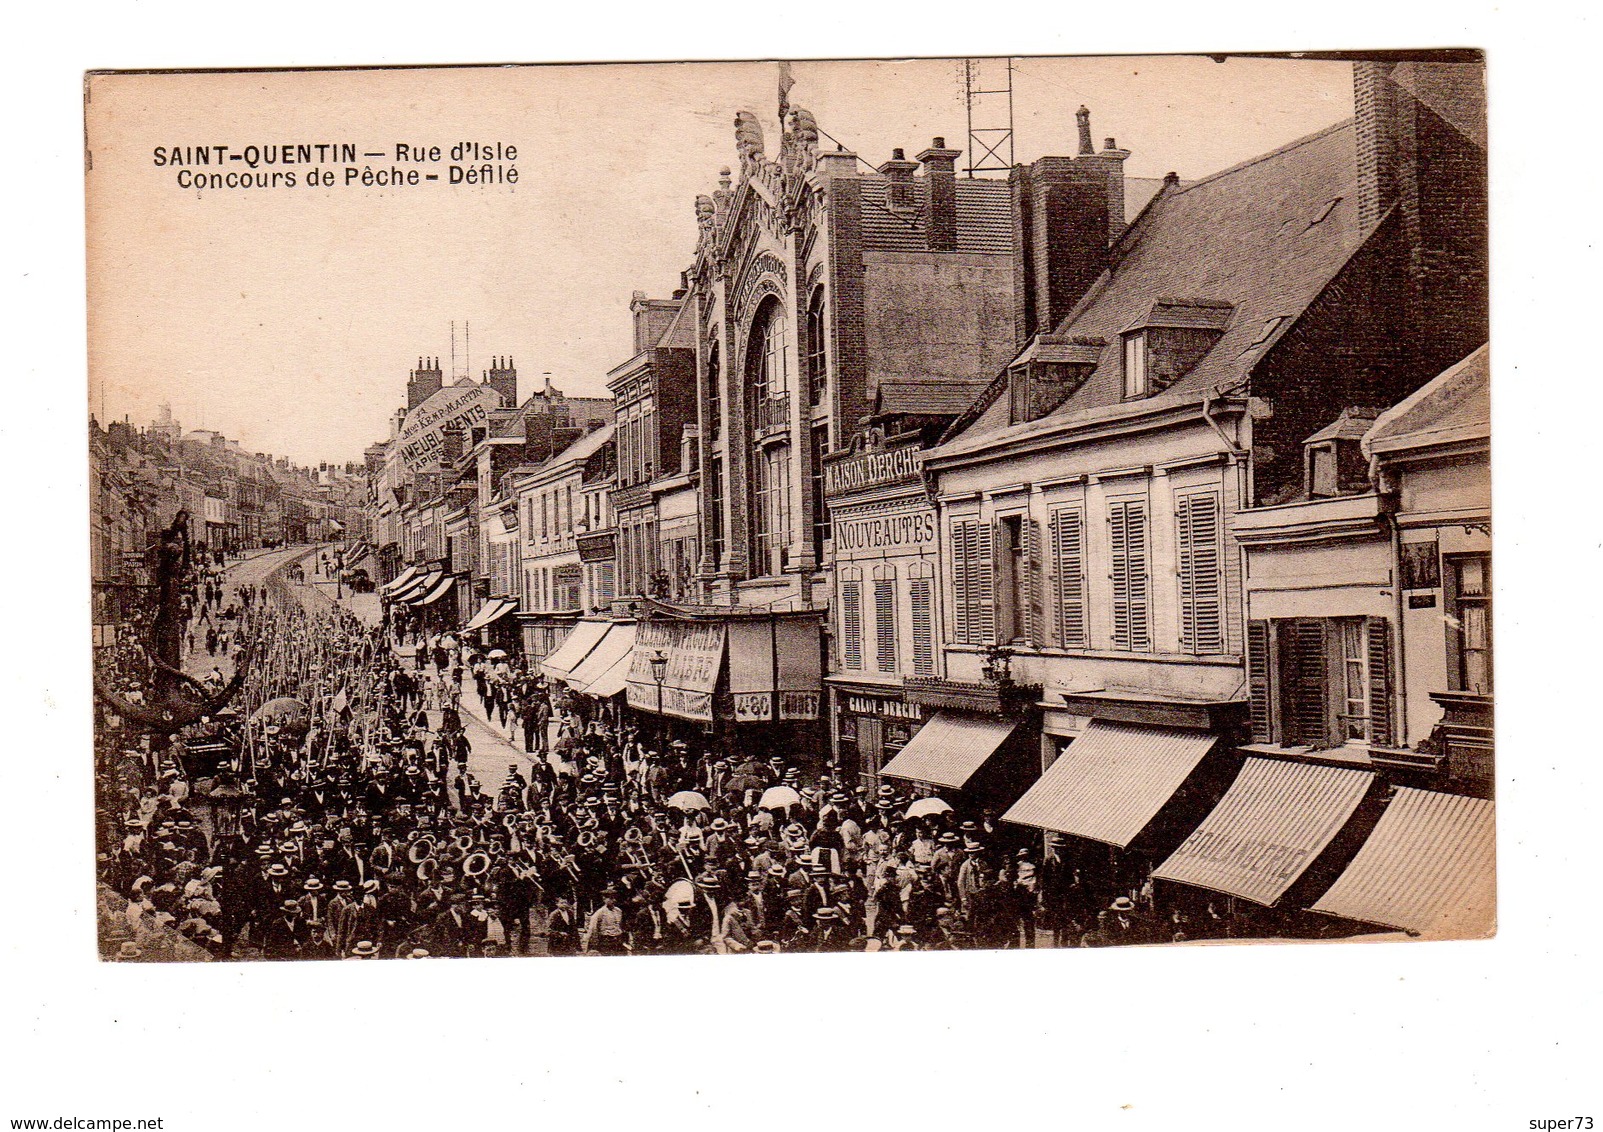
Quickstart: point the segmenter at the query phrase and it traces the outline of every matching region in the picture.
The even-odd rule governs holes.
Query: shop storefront
[[[490,598],[480,604],[473,616],[462,626],[461,633],[464,638],[486,649],[500,647],[510,652],[523,647],[523,636],[519,630],[515,615],[518,605],[516,598]]]
[[[917,710],[924,721],[912,731],[907,742],[879,767],[878,776],[895,780],[919,796],[938,796],[961,809],[998,817],[1036,775],[1039,745],[1039,717],[1029,709],[1037,690],[1005,683],[972,683],[932,678],[908,678],[902,693],[907,710]]]
[[[1041,719],[1038,776],[1003,812],[1003,821],[1040,832],[1048,855],[1079,875],[1096,900],[1105,902],[1140,888],[1153,868],[1175,851],[1223,794],[1241,764],[1231,739],[1239,728],[1240,706],[1237,702],[1165,697],[1125,690],[1102,689],[1076,693],[1050,692],[1035,705]]]
[[[637,624],[626,682],[627,706],[644,717],[691,723],[703,736],[714,736],[732,751],[739,744],[813,763],[818,758],[822,694],[819,615],[762,612],[691,616],[669,616],[664,608],[653,602],[653,617]]]
[[[920,705],[906,702],[900,686],[873,685],[829,677],[835,734],[835,761],[841,775],[873,791],[879,787],[881,768],[906,746],[927,718],[926,712]]]

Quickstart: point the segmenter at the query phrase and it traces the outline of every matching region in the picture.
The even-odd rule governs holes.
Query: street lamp
[[[657,713],[660,718],[663,713],[663,689],[668,659],[667,653],[663,649],[657,648],[649,659],[650,668],[657,688]]]

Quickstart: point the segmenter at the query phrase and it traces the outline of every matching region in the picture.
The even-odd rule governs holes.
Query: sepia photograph
[[[1486,70],[1476,49],[1365,52],[91,73],[84,78],[94,790],[94,937],[102,960],[130,963],[902,952],[1491,939],[1497,930]]]
[[[1598,1116],[1595,647],[1603,628],[1586,315],[1594,250],[1589,20],[1489,5],[893,6],[326,4],[224,9],[187,0],[20,9],[0,181],[8,189],[4,609],[4,1037],[0,1127],[48,1132],[435,1132],[463,1127],[1330,1132],[1427,1128],[1588,1132]]]

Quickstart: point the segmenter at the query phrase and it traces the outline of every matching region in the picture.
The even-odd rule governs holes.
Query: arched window
[[[811,404],[816,406],[824,401],[828,386],[825,320],[824,289],[818,286],[813,292],[810,299],[806,319],[806,374]]]
[[[792,463],[788,441],[782,434],[789,421],[790,366],[787,322],[778,298],[768,297],[754,318],[746,351],[747,418],[753,435],[767,441],[750,447],[752,570],[754,576],[775,575],[784,570],[789,561],[792,489],[791,482]]]
[[[790,364],[788,338],[788,324],[779,300],[773,296],[764,301],[753,324],[748,355],[749,386],[755,398],[778,397],[790,391]]]
[[[721,433],[721,417],[722,411],[721,388],[721,362],[719,345],[717,340],[718,332],[715,328],[708,346],[706,365],[706,410],[708,439],[716,439]]]

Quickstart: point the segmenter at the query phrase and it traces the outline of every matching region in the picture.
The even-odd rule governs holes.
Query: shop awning
[[[443,576],[435,585],[411,598],[409,603],[418,606],[430,605],[455,588],[456,580],[453,576]]]
[[[991,717],[939,710],[879,772],[883,776],[955,789],[961,789],[979,768],[989,759],[1016,728],[1018,719]]]
[[[762,722],[818,719],[821,693],[820,624],[815,617],[770,616],[648,621],[639,624],[627,686],[630,707],[669,715],[711,723],[715,714],[734,722]],[[660,689],[650,661],[660,653],[664,660]],[[726,670],[728,696],[714,697]]]
[[[633,661],[632,652],[624,655],[604,673],[591,683],[585,690],[586,694],[601,699],[608,699],[625,690]]]
[[[723,665],[725,645],[725,623],[721,621],[651,621],[639,624],[627,684],[629,706],[642,710],[710,723],[714,719],[713,694]],[[650,662],[660,654],[665,660],[660,684]]]
[[[403,572],[384,586],[382,592],[386,594],[394,594],[414,580],[418,574],[417,566],[408,566]]]
[[[729,621],[726,632],[729,672],[730,710],[736,722],[817,719],[821,684],[820,647],[817,622],[809,619],[776,618]]]
[[[516,606],[516,600],[502,598],[492,598],[484,603],[468,622],[463,626],[462,631],[467,632],[483,628],[495,621]]]
[[[1360,851],[1327,892],[1313,906],[1314,911],[1440,937],[1474,938],[1489,935],[1495,923],[1495,818],[1493,801],[1405,787],[1399,788]]]
[[[622,659],[631,658],[636,636],[636,625],[632,622],[619,622],[611,625],[602,639],[590,653],[572,669],[567,681],[576,691],[589,692],[591,686]]]
[[[1126,848],[1169,800],[1213,746],[1217,738],[1207,732],[1093,720],[1002,818],[1006,821],[1077,836]]]
[[[610,621],[588,620],[579,620],[570,630],[560,646],[551,653],[542,663],[542,670],[548,678],[565,680],[569,674],[593,649],[602,639],[611,625]]]
[[[431,571],[415,579],[402,588],[396,590],[390,596],[393,601],[404,603],[410,603],[419,596],[428,592],[444,578],[444,571]]]
[[[1267,906],[1275,904],[1327,846],[1353,814],[1375,777],[1369,771],[1248,757],[1234,784],[1202,824],[1152,875],[1159,878],[1230,894]]]

